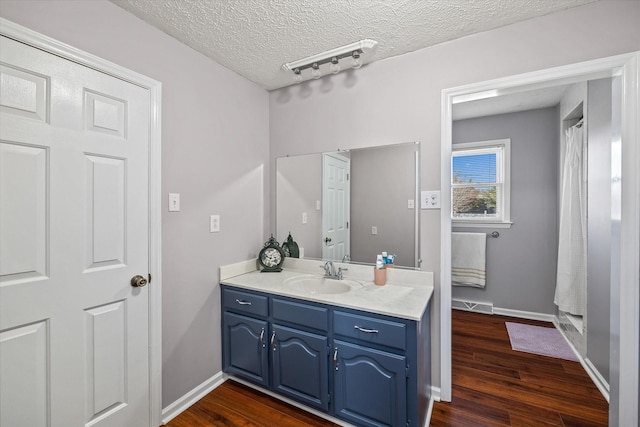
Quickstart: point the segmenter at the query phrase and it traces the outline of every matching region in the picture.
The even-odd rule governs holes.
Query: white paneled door
[[[148,287],[133,287],[132,276],[149,276],[148,162],[150,97],[148,90],[2,36],[0,48],[0,238],[0,424],[4,427],[149,426],[149,334]]]
[[[350,215],[350,184],[349,180],[350,168],[350,159],[337,153],[324,153],[323,158],[323,185],[322,240],[323,246],[322,257],[326,260],[342,261],[344,256],[350,254],[350,231],[349,227]]]

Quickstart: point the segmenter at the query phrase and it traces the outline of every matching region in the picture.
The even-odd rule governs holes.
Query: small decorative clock
[[[262,250],[259,252],[258,259],[259,264],[263,267],[261,272],[281,272],[282,268],[281,267],[284,261],[285,255],[277,240],[272,235],[265,244]]]

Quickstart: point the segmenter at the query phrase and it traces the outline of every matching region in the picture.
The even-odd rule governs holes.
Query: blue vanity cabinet
[[[225,372],[248,380],[265,387],[269,387],[269,350],[267,344],[269,333],[267,317],[268,313],[268,297],[253,293],[223,288],[222,292],[223,314],[223,368]]]
[[[334,385],[335,399],[335,414],[341,418],[362,426],[407,426],[406,383],[407,378],[406,367],[406,357],[338,340],[334,340],[334,347],[335,356],[334,369],[335,381]]]
[[[407,426],[407,395],[408,359],[405,353],[407,346],[407,331],[410,325],[402,321],[355,311],[335,310],[333,315],[334,333],[334,344],[335,412],[339,417],[362,426]]]
[[[309,406],[325,411],[329,411],[328,348],[329,309],[324,306],[277,297],[271,297],[272,336],[271,347],[272,369],[272,390],[297,400]]]
[[[269,387],[268,351],[265,340],[268,335],[268,325],[266,321],[232,313],[225,311],[223,321],[223,350],[223,364],[225,372],[233,374],[251,381],[263,386]]]
[[[428,305],[420,320],[405,319],[243,289],[222,284],[223,314],[223,368],[226,373],[248,380],[265,388],[358,426],[392,426],[413,427],[421,426],[426,416],[430,397],[430,330]]]

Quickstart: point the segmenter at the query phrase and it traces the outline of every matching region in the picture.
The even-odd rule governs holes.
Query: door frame
[[[80,50],[0,17],[0,34],[17,41],[133,84],[148,90],[150,95],[149,142],[149,270],[152,280],[149,286],[149,369],[150,427],[162,425],[162,317],[161,306],[162,286],[161,263],[161,83],[155,80],[88,53]]]
[[[454,103],[486,98],[523,90],[540,88],[551,84],[572,83],[600,77],[620,76],[622,85],[621,126],[622,166],[622,209],[619,223],[620,243],[618,247],[620,259],[619,272],[619,290],[612,288],[611,309],[611,328],[619,327],[619,335],[611,334],[611,391],[610,420],[616,421],[612,425],[637,425],[639,416],[636,406],[639,396],[639,379],[640,317],[638,310],[640,303],[640,260],[638,256],[640,245],[640,130],[637,119],[640,112],[640,51],[625,54],[446,89],[441,92],[441,203],[440,341],[441,381],[440,398],[444,401],[451,401],[452,388],[451,371],[451,217],[450,202],[452,134],[452,109]]]

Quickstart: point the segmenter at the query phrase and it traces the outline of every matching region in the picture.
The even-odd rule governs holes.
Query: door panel
[[[323,244],[323,259],[327,260],[342,261],[343,257],[350,252],[350,233],[348,225],[350,220],[350,185],[349,181],[350,159],[335,153],[324,153],[323,158],[323,210],[322,214],[323,230],[322,240]]]
[[[313,407],[328,410],[328,356],[327,337],[301,331],[278,325],[272,325],[272,330],[275,334],[274,348],[272,348],[273,386],[274,390],[298,400]]]
[[[337,367],[334,371],[335,377],[335,412],[346,419],[364,426],[402,426],[406,425],[407,416],[406,411],[406,357],[393,354],[336,340],[335,344],[338,356]]]
[[[224,370],[264,386],[269,387],[268,362],[268,349],[267,345],[268,333],[268,325],[266,321],[226,312],[224,314],[223,346],[225,350],[223,364]]]
[[[23,426],[44,427],[48,426],[49,380],[48,359],[49,361],[48,324],[46,320],[18,327],[0,332],[0,392],[0,409],[2,425],[11,426]],[[8,385],[19,385],[19,390],[11,390]],[[26,353],[31,357],[25,357]]]
[[[149,270],[148,194],[149,92],[145,89],[45,52],[3,37],[0,41],[1,80],[0,113],[0,219],[2,243],[0,258],[0,351],[9,355],[9,363],[3,358],[1,367],[14,375],[2,376],[0,425],[97,426],[149,425],[148,288],[133,288],[129,281],[136,274],[146,276]],[[20,380],[40,372],[24,364],[33,359],[47,368],[47,372],[35,379],[36,394]],[[28,339],[8,338],[17,331],[28,331],[35,325],[41,325],[30,344]],[[46,402],[35,421],[32,406],[4,403],[30,401],[34,399]]]
[[[2,262],[0,266],[0,283],[7,285],[21,279],[32,279],[46,276],[48,252],[47,239],[48,207],[47,180],[48,160],[47,149],[43,147],[28,146],[2,141],[0,145],[0,195],[2,202],[0,208],[0,252],[2,256]],[[14,184],[20,182],[20,186]]]

